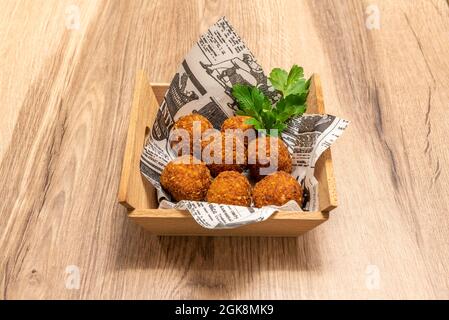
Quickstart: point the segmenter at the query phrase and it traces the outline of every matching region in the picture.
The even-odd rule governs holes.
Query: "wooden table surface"
[[[5,299],[28,298],[193,298],[271,298],[275,299],[336,298],[449,298],[449,152],[448,148],[449,74],[449,3],[444,0],[224,1],[78,1],[74,0],[16,1],[2,0],[0,14],[0,297]],[[327,111],[352,121],[349,128],[332,149],[340,204],[325,224],[299,238],[234,238],[158,237],[150,235],[127,219],[126,210],[117,203],[117,192],[136,71],[144,68],[154,82],[168,82],[182,59],[200,33],[221,16],[225,14],[247,43],[266,70],[279,66],[286,68],[297,62],[304,67],[307,74],[315,72],[321,74]]]

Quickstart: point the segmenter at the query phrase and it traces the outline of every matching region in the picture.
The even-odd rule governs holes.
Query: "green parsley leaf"
[[[240,84],[235,84],[232,89],[232,94],[239,105],[239,110],[235,113],[239,115],[251,116],[245,123],[253,125],[256,130],[263,131],[270,133],[269,130],[274,128],[278,132],[274,134],[279,134],[287,127],[286,123],[290,118],[301,115],[306,111],[306,102],[311,79],[305,81],[303,69],[295,64],[289,72],[279,68],[272,69],[269,79],[274,88],[281,92],[282,96],[274,108],[269,98],[265,96],[263,92],[256,87]]]
[[[276,89],[282,93],[283,97],[293,94],[300,94],[304,92],[308,87],[306,80],[304,79],[304,75],[303,68],[296,65],[294,65],[291,69],[289,73],[283,69],[277,68],[273,69],[270,75],[269,79],[275,89]]]
[[[288,73],[284,70],[279,68],[274,68],[270,74],[269,79],[273,87],[277,90],[283,92],[284,89],[287,82],[288,77]]]
[[[260,130],[265,128],[264,127],[263,123],[261,123],[257,120],[253,118],[252,118],[245,120],[245,124],[252,125],[253,125],[256,130]]]
[[[251,92],[251,87],[247,85],[235,84],[232,89],[232,94],[239,104],[240,110],[244,110],[252,108],[253,104]]]

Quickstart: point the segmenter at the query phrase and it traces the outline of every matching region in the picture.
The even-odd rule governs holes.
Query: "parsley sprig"
[[[289,72],[279,68],[272,69],[269,79],[274,88],[279,91],[282,96],[274,107],[271,101],[258,87],[241,84],[235,84],[232,89],[232,94],[240,106],[236,114],[250,116],[246,123],[254,126],[256,130],[265,130],[268,134],[270,129],[277,129],[278,134],[282,132],[287,126],[286,121],[295,116],[301,115],[307,110],[306,101],[310,84],[310,79],[306,81],[304,78],[303,68],[296,65],[294,65]]]

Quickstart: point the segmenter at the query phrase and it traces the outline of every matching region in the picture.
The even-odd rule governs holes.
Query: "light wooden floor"
[[[5,299],[26,298],[313,298],[449,298],[449,134],[449,4],[444,0],[225,1],[64,1],[60,0],[22,1],[1,0],[0,8],[0,297]],[[169,81],[182,58],[200,34],[221,15],[227,15],[267,71],[276,66],[289,67],[294,63],[302,65],[308,74],[315,72],[322,76],[327,111],[353,121],[347,131],[332,149],[340,204],[328,222],[301,238],[200,238],[151,236],[127,220],[126,211],[116,201],[117,191],[136,69],[145,68],[152,81]],[[365,9],[371,4],[378,5],[380,17],[380,30],[366,28]],[[80,269],[80,289],[67,289],[66,285],[77,273],[65,274],[71,264]],[[78,31],[66,27],[75,27],[76,10],[71,4],[79,5],[80,21]]]

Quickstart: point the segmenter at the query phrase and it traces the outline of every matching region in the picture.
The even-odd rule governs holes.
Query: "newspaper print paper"
[[[220,129],[222,122],[227,118],[233,116],[237,106],[231,96],[231,87],[237,83],[244,83],[256,86],[274,101],[278,99],[278,93],[273,89],[261,67],[227,20],[223,17],[204,34],[199,39],[185,58],[174,77],[158,112],[152,131],[141,156],[141,172],[156,188],[161,208],[170,208],[187,209],[198,223],[206,228],[233,228],[247,224],[265,220],[280,208],[273,206],[260,208],[233,206],[194,201],[171,202],[170,195],[164,191],[160,184],[160,175],[166,164],[176,157],[170,148],[168,139],[171,129],[178,118],[184,115],[196,112],[206,117],[216,129]],[[293,200],[281,207],[283,210],[300,211],[298,210],[313,211],[318,210],[318,183],[313,174],[315,162],[326,148],[327,149],[342,133],[349,122],[331,115],[305,115],[289,121],[288,127],[282,134],[283,139],[289,147],[293,160],[293,174],[303,186],[308,199],[303,208]]]

